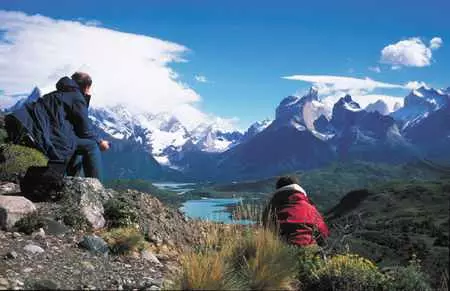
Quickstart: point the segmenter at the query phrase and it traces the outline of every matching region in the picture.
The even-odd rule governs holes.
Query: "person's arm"
[[[93,139],[100,143],[100,140],[95,132],[94,133],[93,127],[88,115],[88,109],[86,101],[80,98],[76,98],[73,103],[71,109],[72,121],[76,135],[80,138],[87,139]]]
[[[314,218],[314,223],[313,221],[315,232],[316,232],[315,237],[316,240],[319,246],[321,246],[325,245],[325,239],[329,237],[329,230],[322,216],[315,207],[311,205],[312,210],[313,208]]]

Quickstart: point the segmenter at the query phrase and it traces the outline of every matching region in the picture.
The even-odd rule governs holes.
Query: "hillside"
[[[332,240],[339,240],[339,248],[348,246],[349,250],[371,259],[380,266],[404,265],[415,255],[420,261],[424,269],[436,283],[449,263],[449,210],[450,179],[443,179],[436,181],[430,181],[394,182],[348,193],[336,206],[326,213],[329,224],[335,229]]]
[[[348,192],[355,189],[370,187],[384,182],[407,179],[416,180],[439,178],[444,173],[434,169],[423,163],[414,163],[399,165],[393,165],[379,164],[357,161],[359,162],[339,163],[335,163],[329,166],[316,170],[287,173],[297,175],[303,188],[307,191],[309,196],[318,206],[322,210],[328,209],[334,205]],[[196,197],[200,196],[209,197],[231,197],[236,196],[252,198],[267,198],[274,190],[276,177],[268,179],[242,182],[227,184],[206,185],[188,193],[189,197]]]

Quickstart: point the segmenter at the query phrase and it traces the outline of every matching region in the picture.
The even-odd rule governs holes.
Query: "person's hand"
[[[105,151],[107,151],[110,147],[110,146],[109,142],[105,140],[101,140],[99,143],[99,147],[102,152]]]

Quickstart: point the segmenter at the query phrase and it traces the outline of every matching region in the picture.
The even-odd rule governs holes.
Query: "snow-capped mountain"
[[[415,90],[412,90],[405,98],[404,106],[391,114],[393,117],[401,123],[401,129],[406,130],[410,126],[416,124],[433,112],[449,104],[450,102],[450,92],[447,90],[434,89],[423,86]]]
[[[201,124],[189,131],[177,118],[168,113],[150,114],[151,113],[137,114],[133,114],[128,111],[125,106],[116,106],[108,108],[95,108],[90,110],[90,117],[96,126],[113,138],[121,140],[123,139],[132,140],[143,145],[148,151],[161,165],[177,167],[176,162],[180,157],[175,156],[182,151],[184,146],[189,144],[191,149],[207,152],[223,152],[237,144],[244,134],[238,132],[228,132],[224,131],[216,124]]]
[[[39,98],[41,97],[41,92],[39,88],[38,87],[34,87],[30,95],[26,97],[22,98],[18,101],[14,105],[9,108],[6,109],[6,112],[11,112],[16,110],[22,107],[26,104],[34,102]]]
[[[151,114],[147,113],[136,114],[129,111],[126,106],[117,105],[113,107],[90,109],[90,117],[102,136],[112,141],[113,148],[105,154],[105,164],[109,177],[159,179],[163,177],[170,180],[191,178],[199,180],[230,180],[267,177],[291,171],[318,167],[339,159],[353,159],[380,162],[404,162],[427,156],[432,158],[447,156],[450,145],[450,88],[438,90],[422,87],[411,92],[405,98],[404,106],[396,106],[391,114],[388,105],[380,100],[363,108],[348,94],[332,104],[320,100],[317,92],[313,87],[304,97],[288,96],[281,101],[275,111],[275,119],[253,123],[245,132],[223,130],[220,123],[212,121],[189,129],[170,113]],[[12,109],[22,106],[39,98],[40,93],[37,88],[30,96],[19,101]]]
[[[258,121],[250,125],[250,126],[244,134],[242,141],[246,141],[252,138],[256,135],[258,134],[268,127],[273,121],[274,120],[266,119],[262,121]]]
[[[369,112],[374,112],[376,111],[383,115],[387,115],[391,113],[389,110],[388,105],[382,100],[377,100],[377,101],[366,106],[364,109]],[[399,109],[398,107],[397,109]]]

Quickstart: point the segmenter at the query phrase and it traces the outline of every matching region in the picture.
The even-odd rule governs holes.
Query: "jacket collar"
[[[306,192],[300,185],[296,184],[289,184],[291,185],[287,185],[276,190],[278,191],[274,192],[276,193],[288,190],[292,190],[297,191],[303,194],[307,197],[307,193]]]

